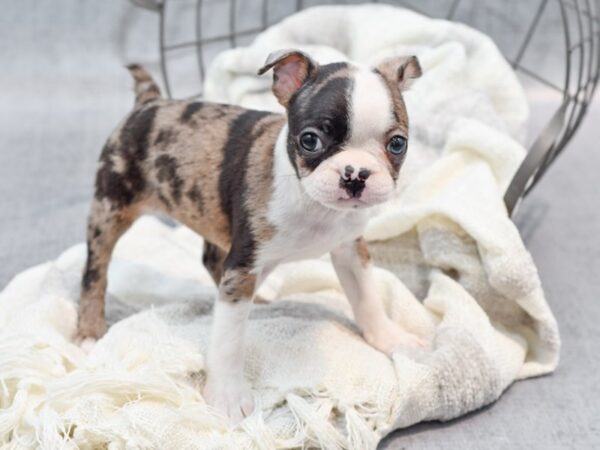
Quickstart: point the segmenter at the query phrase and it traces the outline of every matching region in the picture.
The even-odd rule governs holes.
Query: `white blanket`
[[[223,53],[210,69],[206,85],[207,98],[253,106],[276,107],[269,91],[270,79],[253,76],[270,50],[282,47],[304,48],[322,62],[347,58],[370,65],[391,54],[418,54],[425,73],[407,96],[411,127],[410,156],[402,173],[404,184],[398,199],[371,221],[365,235],[377,262],[386,269],[376,269],[377,286],[393,320],[432,342],[432,350],[394,354],[393,361],[368,346],[358,334],[328,258],[281,266],[266,282],[260,293],[274,302],[255,306],[248,335],[247,376],[255,390],[258,408],[235,429],[202,401],[201,390],[214,287],[201,263],[201,238],[182,227],[173,229],[153,218],[142,218],[118,243],[109,275],[108,318],[119,322],[87,353],[70,342],[76,324],[76,298],[86,250],[83,243],[64,252],[58,259],[19,274],[0,295],[0,440],[20,448],[162,448],[255,448],[266,449],[303,447],[369,449],[389,430],[427,420],[448,420],[493,402],[514,380],[549,373],[557,366],[560,342],[556,323],[544,299],[536,269],[502,203],[502,195],[525,152],[519,142],[528,115],[524,95],[512,71],[488,38],[464,26],[430,19],[397,8],[374,6],[322,7],[301,12],[262,34],[252,46]]]

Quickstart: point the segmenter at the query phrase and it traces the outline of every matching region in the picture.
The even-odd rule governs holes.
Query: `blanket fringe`
[[[321,448],[325,450],[341,450],[348,447],[345,439],[328,420],[331,413],[332,407],[331,403],[327,400],[323,399],[316,400],[313,405],[309,404],[304,398],[294,394],[288,394],[286,397],[287,405],[301,427],[306,440],[314,442]]]
[[[21,389],[16,392],[11,406],[5,409],[0,412],[0,439],[3,443],[9,441],[11,432],[16,429],[21,420],[21,418],[25,412],[28,399],[28,395],[26,391]]]
[[[257,405],[255,412],[242,422],[241,426],[251,440],[254,447],[260,450],[277,450],[277,445],[276,438],[270,429],[266,426],[260,405]]]
[[[376,434],[372,429],[358,413],[354,408],[349,408],[345,415],[346,425],[346,429],[348,437],[348,449],[353,450],[366,450],[375,449],[379,440]]]

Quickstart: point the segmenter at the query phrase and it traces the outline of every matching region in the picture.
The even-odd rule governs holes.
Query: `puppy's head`
[[[290,49],[270,54],[259,75],[273,68],[273,91],[279,102],[287,109],[289,130],[287,148],[290,160],[307,194],[318,202],[334,209],[363,208],[385,202],[392,194],[407,150],[408,138],[408,120],[402,94],[412,80],[422,75],[417,57],[389,59],[372,70],[345,63],[319,65],[303,52]]]

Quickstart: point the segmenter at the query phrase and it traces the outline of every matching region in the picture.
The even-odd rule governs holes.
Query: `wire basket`
[[[570,141],[585,115],[598,81],[600,66],[600,0],[544,0],[514,3],[518,9],[517,13],[504,13],[505,2],[470,0],[399,0],[384,2],[411,9],[431,17],[458,21],[483,31],[495,40],[507,60],[522,78],[554,91],[559,98],[551,116],[540,126],[525,158],[507,189],[504,198],[509,214],[513,213],[517,205],[531,190]],[[160,66],[166,92],[169,97],[173,96],[171,61],[176,53],[194,52],[198,76],[197,86],[202,86],[206,68],[215,55],[214,49],[223,50],[248,43],[259,33],[285,16],[310,6],[328,3],[355,3],[350,1],[264,0],[186,0],[194,18],[194,37],[173,42],[170,38],[168,27],[171,11],[180,8],[185,0],[130,0],[135,4],[157,12],[159,17]],[[562,69],[557,72],[555,64],[549,72],[543,62],[527,60],[528,55],[549,54],[558,55]],[[240,17],[251,10],[259,16],[255,26],[242,26]],[[498,8],[489,14],[481,14],[480,8],[490,7],[492,3]],[[210,9],[216,7],[221,9],[220,20]],[[192,96],[201,97],[201,92]],[[215,20],[220,23],[214,27]]]

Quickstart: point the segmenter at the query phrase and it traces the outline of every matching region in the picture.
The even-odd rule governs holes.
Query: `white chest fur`
[[[335,211],[324,207],[313,201],[291,196],[278,204],[278,209],[274,210],[270,220],[275,226],[277,230],[274,238],[264,245],[259,253],[260,265],[268,266],[295,260],[318,257],[336,248],[342,243],[355,239],[361,235],[367,220],[364,213],[353,211],[347,212]]]
[[[287,134],[287,126],[281,132],[275,148],[274,179],[273,193],[269,206],[268,220],[276,229],[275,236],[260,248],[257,260],[258,266],[272,267],[280,263],[302,259],[318,257],[334,249],[344,242],[355,239],[361,235],[368,219],[369,212],[362,210],[333,210],[314,201],[303,191],[288,157],[285,142]]]

